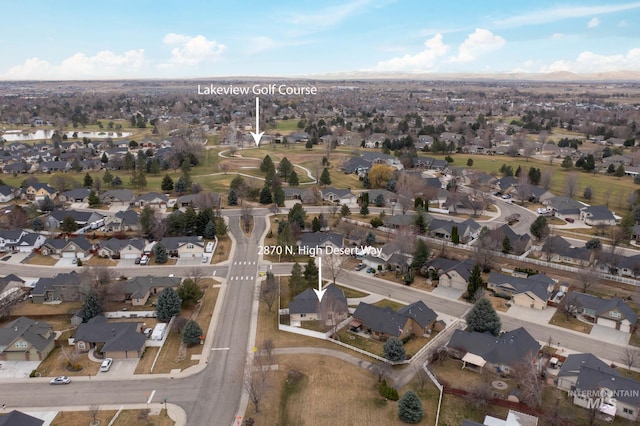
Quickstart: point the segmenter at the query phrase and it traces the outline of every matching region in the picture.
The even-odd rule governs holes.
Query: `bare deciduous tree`
[[[268,313],[271,313],[274,304],[278,298],[278,289],[274,275],[271,271],[267,271],[266,275],[266,279],[261,283],[260,290],[260,301],[264,302],[268,309]]]
[[[569,172],[565,178],[564,187],[565,195],[570,198],[574,198],[578,191],[579,187],[579,176],[577,172]]]
[[[250,204],[246,203],[242,203],[241,210],[241,221],[243,225],[245,232],[249,232],[253,218],[253,208]]]
[[[515,365],[515,376],[518,382],[522,402],[523,401],[532,407],[539,407],[542,402],[542,393],[543,387],[541,381],[539,368],[541,362],[537,362],[536,355],[532,353],[528,353],[520,362]]]
[[[331,278],[332,283],[335,284],[337,279],[343,272],[349,258],[350,257],[339,254],[333,253],[329,254],[325,254],[322,256],[323,260],[323,265],[328,271]]]
[[[88,406],[88,410],[91,416],[92,416],[93,422],[91,422],[95,424],[97,420],[97,416],[100,409],[100,405],[93,403]]]
[[[388,375],[390,373],[391,369],[390,365],[386,362],[382,361],[379,361],[372,364],[371,367],[372,372],[376,375],[378,383],[381,383],[383,379],[385,379]]]
[[[621,359],[627,367],[629,371],[640,362],[640,349],[633,346],[627,345],[624,350],[622,354]]]
[[[260,404],[268,388],[267,377],[269,366],[263,363],[264,357],[257,356],[253,358],[253,362],[247,359],[247,364],[245,367],[243,384],[244,388],[248,395],[250,400],[254,406],[256,414],[260,412]]]

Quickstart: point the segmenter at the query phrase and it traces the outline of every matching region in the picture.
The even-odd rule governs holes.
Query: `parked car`
[[[368,273],[374,273],[377,271],[374,268],[370,267],[365,271]]]
[[[153,328],[146,328],[143,332],[144,335],[148,338],[150,338],[152,334],[153,330]]]
[[[141,258],[136,258],[135,260],[135,264],[140,264],[141,260]]]
[[[139,263],[141,265],[147,265],[149,261],[149,257],[145,255],[141,258],[141,259]]]
[[[113,362],[113,359],[111,358],[105,358],[102,363],[100,367],[100,371],[103,372],[108,372]]]
[[[507,200],[505,199],[509,199],[512,197],[508,194],[505,194],[501,196],[501,198]]]
[[[355,268],[356,271],[360,271],[366,267],[366,265],[362,263],[360,264],[358,264]]]
[[[56,385],[67,384],[71,383],[71,379],[69,377],[65,376],[58,376],[51,380],[50,383],[52,385]]]
[[[574,219],[572,218],[566,218],[566,220],[565,218],[566,222],[570,223],[574,223]]]

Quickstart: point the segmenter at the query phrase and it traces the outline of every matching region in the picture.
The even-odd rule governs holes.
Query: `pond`
[[[3,132],[2,136],[7,142],[26,141],[51,139],[54,131],[50,129],[46,130],[7,130]],[[92,139],[121,138],[130,136],[133,132],[125,132],[103,131],[98,132],[92,131],[68,131],[63,133],[71,140],[76,139],[81,139],[85,137]]]

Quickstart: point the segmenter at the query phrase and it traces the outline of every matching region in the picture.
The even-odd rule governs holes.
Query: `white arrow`
[[[255,133],[251,132],[251,134],[256,144],[256,146],[259,146],[261,138],[264,133],[259,131],[259,97],[256,97],[256,131]]]
[[[322,283],[321,262],[321,257],[318,257],[318,270],[319,278],[318,289],[313,289],[321,303],[323,296],[326,291],[326,289],[322,289]]]

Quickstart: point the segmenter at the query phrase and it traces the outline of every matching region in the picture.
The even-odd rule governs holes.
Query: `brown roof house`
[[[29,361],[44,360],[55,346],[55,334],[51,325],[42,321],[35,321],[26,317],[19,317],[0,329],[0,360],[24,360]]]
[[[120,359],[137,358],[141,357],[146,345],[146,336],[142,333],[143,323],[123,322],[108,322],[104,316],[99,315],[86,322],[79,325],[76,331],[73,342],[78,349],[82,351],[88,351],[93,348],[100,350],[105,357]]]
[[[375,338],[379,340],[384,341],[392,337],[402,339],[414,335],[420,336],[429,332],[435,324],[438,315],[421,301],[417,301],[396,311],[388,307],[382,308],[368,303],[360,302],[353,315],[350,327],[357,330],[364,330],[369,333]]]

